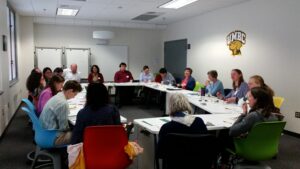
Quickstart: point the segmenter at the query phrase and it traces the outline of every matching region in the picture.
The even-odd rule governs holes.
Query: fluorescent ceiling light
[[[160,8],[164,8],[177,9],[192,3],[196,1],[199,1],[197,0],[172,0],[158,7]]]
[[[68,16],[76,16],[79,10],[80,9],[75,9],[61,8],[57,8],[57,15]]]

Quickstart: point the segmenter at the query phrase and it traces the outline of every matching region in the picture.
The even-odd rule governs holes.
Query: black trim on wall
[[[300,138],[300,134],[298,133],[293,132],[285,130],[284,129],[283,133],[297,138]]]

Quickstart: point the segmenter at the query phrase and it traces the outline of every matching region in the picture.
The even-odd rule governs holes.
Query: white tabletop
[[[225,129],[231,127],[233,123],[234,123],[238,116],[238,114],[207,114],[203,115],[196,115],[194,116],[201,117],[206,125],[208,130],[218,130]],[[134,124],[138,125],[153,134],[158,134],[160,129],[162,125],[170,121],[171,120],[170,117],[158,117],[156,118],[152,118],[136,119],[134,120]]]
[[[85,86],[89,85],[86,83],[82,83],[84,84],[81,84],[83,88],[82,92],[78,93],[75,98],[68,100],[69,105],[70,113],[68,117],[69,117],[69,122],[70,120],[71,124],[75,125],[76,121],[76,118],[79,111],[83,108],[86,101],[86,91]],[[121,116],[120,115],[121,123],[126,123],[127,121],[127,119],[125,117]]]

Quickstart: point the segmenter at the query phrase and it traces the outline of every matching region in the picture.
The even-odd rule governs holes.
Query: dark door
[[[181,39],[183,40],[168,41],[164,43],[164,67],[173,75],[177,82],[181,80],[183,76],[184,70],[186,68],[187,62],[187,39]]]

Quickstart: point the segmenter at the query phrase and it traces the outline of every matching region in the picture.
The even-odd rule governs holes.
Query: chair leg
[[[61,158],[59,153],[51,153],[41,150],[39,150],[37,154],[36,152],[36,155],[31,167],[31,169],[35,169],[35,165],[38,160],[39,156],[47,156],[47,157],[51,158],[53,166],[54,169],[61,169]],[[42,166],[52,164],[50,163],[46,164],[40,165]]]

